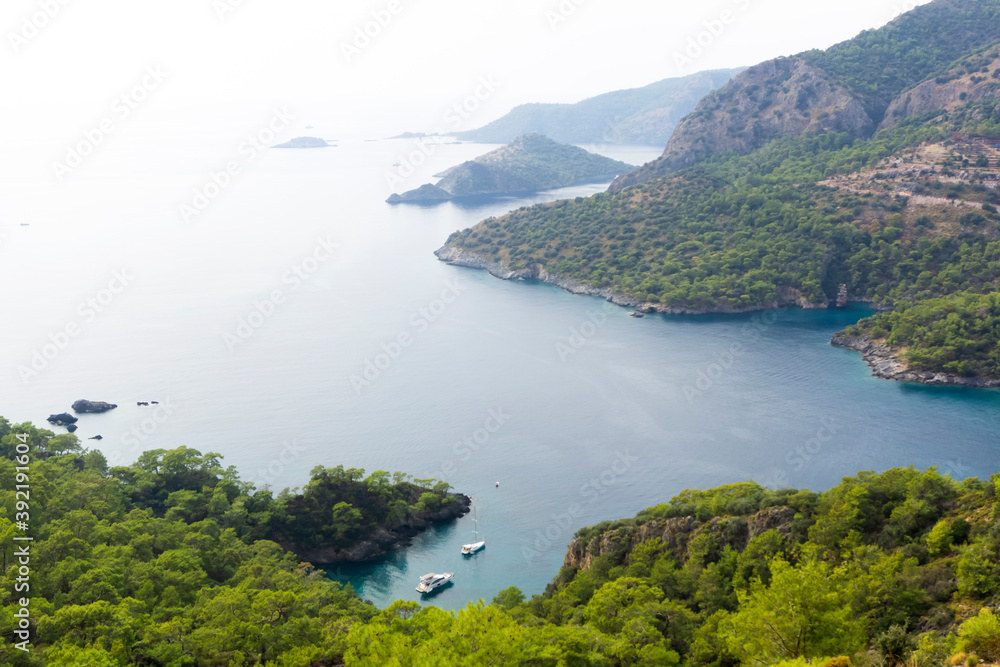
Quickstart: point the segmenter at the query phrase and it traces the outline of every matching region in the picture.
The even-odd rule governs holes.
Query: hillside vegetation
[[[83,449],[75,435],[62,435],[0,418],[0,587],[2,592],[0,664],[105,667],[113,665],[334,665],[344,653],[349,623],[370,620],[378,612],[347,588],[329,580],[301,557],[320,542],[345,549],[360,545],[378,531],[429,522],[449,506],[464,512],[459,497],[409,481],[409,476],[342,468],[316,468],[301,495],[287,491],[275,496],[241,480],[233,468],[222,468],[219,455],[186,448],[146,451],[133,465],[110,468],[101,452]],[[28,608],[31,651],[17,650],[14,631],[21,608]],[[32,542],[14,541],[25,533],[15,522],[26,521]]]
[[[894,311],[867,318],[843,331],[844,336],[861,336],[872,340],[883,341],[891,348],[899,349],[909,368],[918,371],[950,373],[964,377],[1000,377],[1000,293],[981,294],[962,292],[943,298],[925,300],[914,305],[902,304]]]
[[[765,489],[751,482],[684,493],[633,518],[579,530],[570,547],[563,567],[545,593],[528,599],[513,585],[499,592],[490,604],[473,603],[456,613],[401,600],[380,611],[267,537],[270,525],[291,522],[307,497],[326,498],[330,485],[363,483],[369,490],[357,498],[359,506],[376,507],[393,492],[384,475],[332,468],[315,471],[303,496],[253,491],[213,455],[186,449],[146,452],[135,465],[108,469],[101,452],[84,450],[75,438],[0,419],[0,472],[2,591],[0,665],[79,667],[332,666],[575,665],[579,666],[672,665],[719,667],[814,664],[832,667],[933,666],[1000,660],[1000,619],[989,610],[1000,600],[998,478],[957,482],[932,470],[894,469],[881,474],[862,472],[824,493]],[[18,512],[29,512],[30,559],[16,555],[24,531],[13,523]],[[327,505],[322,522],[347,528],[358,518]],[[25,618],[31,651],[16,649],[18,618]],[[15,483],[30,485],[29,510],[17,506]],[[19,459],[18,444],[27,445],[29,460]]]
[[[523,208],[452,235],[438,256],[455,263],[489,267],[499,276],[513,271],[608,296],[651,313],[732,312],[791,306],[824,309],[843,289],[850,298],[889,308],[964,292],[984,294],[1000,290],[1000,192],[1000,0],[935,0],[880,28],[828,49],[763,63],[745,70],[717,92],[707,96],[677,128],[661,158],[619,178],[607,194]],[[970,360],[963,370],[988,368]],[[931,350],[931,355],[944,359],[949,353]]]

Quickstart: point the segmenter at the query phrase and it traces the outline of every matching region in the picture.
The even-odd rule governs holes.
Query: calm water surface
[[[580,526],[633,515],[682,491],[744,480],[822,490],[859,470],[937,466],[959,478],[997,471],[1000,393],[902,385],[873,379],[858,355],[828,346],[831,333],[865,315],[863,310],[824,312],[783,311],[770,316],[628,317],[627,311],[540,284],[499,281],[483,273],[444,265],[431,254],[451,232],[524,204],[600,192],[604,185],[576,187],[531,198],[462,206],[390,207],[386,175],[413,144],[406,141],[347,142],[327,150],[268,151],[248,162],[202,213],[185,222],[178,211],[227,159],[239,159],[238,136],[201,136],[167,144],[149,139],[146,153],[104,151],[59,185],[7,165],[2,190],[0,261],[5,325],[0,331],[0,415],[38,424],[79,398],[118,402],[119,410],[82,419],[79,436],[104,435],[100,447],[112,461],[132,460],[142,449],[187,446],[220,453],[250,481],[276,489],[303,485],[314,465],[361,467],[443,479],[475,499],[486,550],[464,561],[458,547],[472,538],[470,518],[426,532],[408,549],[375,563],[332,571],[381,606],[400,598],[417,600],[416,580],[427,571],[453,571],[455,584],[432,598],[437,605],[453,609],[512,585],[538,594],[557,572],[571,536]],[[442,145],[402,188],[416,187],[443,169],[488,150],[482,145]],[[71,324],[80,331],[25,383],[18,370]],[[635,164],[657,155],[651,148],[605,151]],[[138,400],[169,402],[170,413],[157,422]],[[116,270],[128,283],[107,300]],[[84,305],[98,299],[99,312]]]

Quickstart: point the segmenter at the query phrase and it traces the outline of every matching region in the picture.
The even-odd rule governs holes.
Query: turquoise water
[[[442,145],[405,185],[390,189],[385,176],[412,145],[405,141],[345,142],[337,149],[268,152],[255,160],[203,213],[185,224],[177,209],[232,152],[232,140],[174,144],[137,168],[133,154],[105,153],[54,193],[5,180],[0,267],[5,313],[15,313],[17,325],[0,329],[0,415],[40,423],[79,398],[118,402],[119,410],[81,420],[80,437],[103,434],[100,448],[114,461],[133,459],[141,449],[183,446],[219,452],[249,480],[276,489],[302,485],[315,465],[362,467],[443,479],[475,499],[485,551],[463,560],[458,549],[473,538],[471,517],[424,533],[407,549],[378,562],[331,571],[381,606],[397,598],[417,599],[416,580],[427,571],[454,571],[454,585],[437,593],[433,603],[453,609],[512,585],[538,594],[557,572],[572,534],[583,525],[630,516],[679,492],[753,478],[767,484],[825,489],[859,470],[934,465],[959,478],[997,471],[1000,393],[903,385],[873,379],[859,355],[828,346],[831,333],[865,315],[863,308],[832,312],[781,311],[770,315],[630,318],[625,310],[541,284],[499,281],[481,272],[444,265],[431,254],[451,232],[528,203],[599,192],[604,186],[582,186],[536,197],[460,206],[392,207],[382,203],[392,190],[416,187],[444,168],[486,151],[486,145]],[[70,323],[81,330],[25,384],[17,371]],[[125,270],[129,283],[92,317],[78,307],[89,298],[100,299],[116,271]],[[611,157],[639,163],[656,155],[649,148],[608,151]],[[156,399],[171,409],[155,413],[134,403]]]

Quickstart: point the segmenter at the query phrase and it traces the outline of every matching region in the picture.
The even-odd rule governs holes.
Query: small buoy
[[[498,488],[500,484],[498,480],[495,484],[496,488]]]

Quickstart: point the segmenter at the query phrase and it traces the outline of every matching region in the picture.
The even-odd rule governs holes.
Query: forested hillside
[[[346,636],[351,623],[370,620],[377,612],[347,588],[328,579],[302,556],[321,543],[348,550],[380,531],[432,520],[450,505],[456,508],[451,516],[467,511],[460,498],[410,481],[408,476],[341,468],[316,468],[301,494],[285,492],[276,496],[240,480],[235,469],[222,467],[219,455],[186,448],[146,451],[133,465],[110,468],[101,452],[83,449],[74,434],[60,435],[0,418],[0,553],[2,594],[0,664],[103,667],[110,665],[336,665],[346,649]],[[17,650],[14,631],[25,607],[32,651]],[[28,534],[30,543],[14,539]],[[14,522],[26,522],[27,532]]]
[[[765,489],[751,482],[682,494],[633,518],[582,529],[573,540],[564,566],[544,594],[527,599],[514,585],[499,592],[490,604],[470,604],[457,614],[402,600],[380,611],[267,537],[272,525],[292,521],[311,489],[317,501],[340,481],[351,494],[360,481],[370,490],[358,503],[374,507],[396,487],[405,494],[410,482],[338,468],[315,471],[304,496],[254,491],[215,456],[186,449],[145,453],[137,464],[109,469],[101,452],[84,450],[75,438],[0,419],[2,590],[0,664],[84,667],[258,665],[274,667],[332,666],[573,665],[806,666],[958,665],[1000,660],[1000,619],[989,610],[1000,600],[998,477],[957,482],[932,470],[894,469],[881,474],[861,473],[824,493]],[[355,521],[334,508],[324,520],[347,526]],[[31,487],[26,506],[17,507],[16,483]],[[29,523],[28,557],[24,550],[22,519]]]
[[[1000,290],[1000,215],[1000,20],[1000,0],[935,0],[885,26],[821,52],[815,51],[751,67],[706,100],[678,126],[662,158],[618,180],[607,194],[523,208],[452,235],[438,254],[448,262],[489,268],[495,275],[542,278],[580,292],[596,293],[648,312],[738,312],[788,306],[824,308],[841,292],[885,309],[960,292],[987,293]]]

